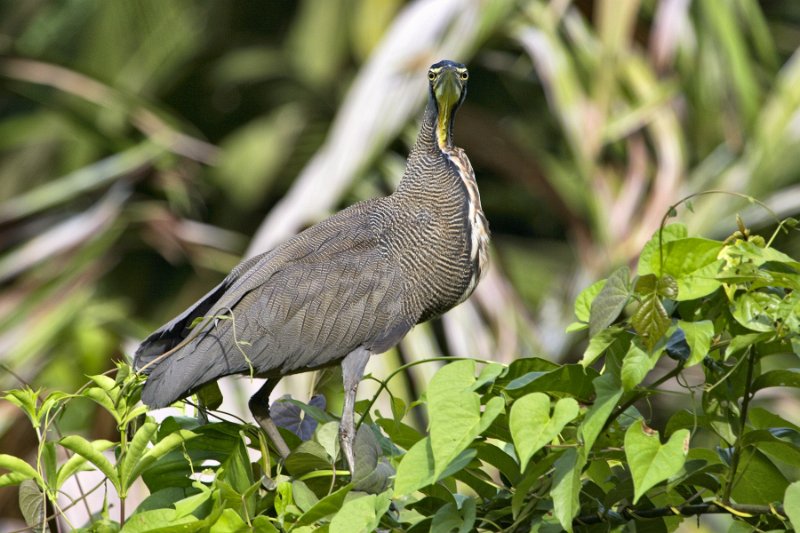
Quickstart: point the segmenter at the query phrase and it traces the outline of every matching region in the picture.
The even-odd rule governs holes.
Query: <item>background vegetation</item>
[[[782,216],[800,212],[798,109],[800,105],[800,7],[791,2],[743,0],[469,1],[382,1],[226,2],[174,1],[80,2],[31,2],[0,5],[0,284],[0,390],[30,385],[72,392],[131,352],[136,340],[189,304],[228,271],[243,254],[256,253],[346,204],[390,191],[398,181],[424,96],[424,68],[444,56],[466,62],[471,70],[470,94],[456,124],[456,141],[467,150],[478,175],[484,207],[493,229],[493,270],[473,299],[434,324],[417,327],[398,349],[371,362],[370,371],[381,378],[401,364],[436,355],[475,357],[505,362],[532,355],[569,363],[583,356],[586,334],[564,332],[574,319],[572,305],[580,290],[621,265],[632,263],[676,199],[701,190],[724,189],[758,196]],[[741,212],[749,228],[774,224],[745,200],[714,196],[697,200],[679,216],[694,234],[722,239],[736,229],[734,213]],[[72,402],[58,420],[62,433],[118,439],[116,420],[90,402]],[[27,458],[38,442],[23,413],[9,402],[0,402],[0,451]],[[436,366],[414,365],[392,389],[408,405],[427,387]],[[798,405],[787,393],[758,399],[789,415]],[[18,517],[16,492],[1,489],[3,517]],[[307,378],[287,385],[295,397],[308,399],[311,382]],[[779,236],[778,245],[792,257],[800,256],[798,240]],[[413,409],[408,424],[427,427],[424,410]],[[225,387],[231,410],[247,394]],[[663,427],[656,402],[648,424]],[[333,411],[338,398],[319,378]]]

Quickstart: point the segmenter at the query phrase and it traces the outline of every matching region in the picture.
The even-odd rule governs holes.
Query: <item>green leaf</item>
[[[751,448],[744,448],[741,453],[740,466],[731,491],[731,497],[736,501],[746,502],[754,504],[767,505],[780,499],[789,485],[784,469],[779,468],[759,450]]]
[[[294,448],[284,462],[286,468],[293,476],[298,477],[315,470],[331,468],[331,461],[326,450],[318,443],[314,441],[307,441]]]
[[[56,479],[57,466],[56,443],[52,441],[45,441],[41,449],[40,463],[40,467],[44,472],[43,478],[51,482]]]
[[[665,275],[658,279],[656,286],[656,291],[659,296],[670,299],[676,299],[678,292],[678,285],[675,279],[669,275]]]
[[[637,268],[638,275],[643,276],[643,275],[660,273],[660,269],[653,268],[659,266],[659,254],[658,249],[660,241],[662,246],[669,242],[687,237],[688,233],[687,227],[682,224],[670,224],[656,231],[651,239],[645,245],[639,257]]]
[[[24,481],[31,479],[30,477],[16,472],[0,475],[0,488],[5,487],[18,485]]]
[[[690,354],[685,366],[689,367],[699,363],[707,356],[711,345],[711,341],[714,334],[714,328],[713,323],[709,320],[705,320],[694,322],[690,322],[678,320],[677,325],[685,334],[686,341],[690,348]]]
[[[35,531],[41,531],[45,516],[45,500],[44,495],[40,487],[32,479],[26,479],[20,484],[18,499],[19,507],[27,525]]]
[[[534,463],[530,463],[528,468],[522,475],[521,480],[515,483],[515,490],[512,496],[512,516],[516,521],[527,500],[530,493],[530,489],[541,480],[545,473],[549,471],[555,460],[559,458],[561,454],[556,453],[552,453],[544,456],[541,460]]]
[[[197,509],[211,498],[215,493],[209,488],[199,482],[195,482],[192,486],[196,489],[200,489],[201,492],[184,498],[179,500],[174,503],[174,507],[176,511],[176,520],[194,513]]]
[[[336,460],[339,450],[339,428],[340,424],[336,421],[332,421],[318,426],[315,432],[314,438],[323,448],[332,462]]]
[[[88,377],[94,382],[103,390],[108,391],[112,391],[117,385],[115,380],[105,375],[99,374],[101,375],[92,375]]]
[[[645,295],[657,292],[658,280],[660,279],[653,274],[648,274],[646,275],[638,276],[635,281],[633,287],[634,292],[638,294]]]
[[[574,312],[577,319],[582,322],[588,323],[591,315],[591,306],[595,298],[601,291],[608,280],[603,279],[596,282],[582,290],[576,299]]]
[[[223,510],[222,514],[214,524],[210,528],[210,533],[247,533],[253,531],[234,509],[228,508]]]
[[[670,326],[670,320],[665,309],[662,304],[657,292],[653,292],[642,297],[639,306],[631,318],[631,323],[641,338],[648,350],[652,350]]]
[[[5,454],[0,454],[0,468],[6,469],[19,476],[23,476],[27,479],[33,479],[43,487],[43,481],[36,469],[23,460],[11,455]]]
[[[750,241],[738,240],[726,250],[726,255],[740,259],[744,259],[753,262],[757,267],[769,262],[781,263],[797,271],[800,270],[800,263],[782,252],[770,247],[762,247]]]
[[[454,503],[449,503],[441,507],[435,514],[432,521],[430,531],[432,533],[452,533],[453,529],[460,533],[468,533],[473,530],[473,526],[476,518],[476,509],[475,500],[471,498],[465,498],[462,502],[460,508]]]
[[[651,260],[651,268],[653,273],[660,277],[665,275],[669,275],[678,280],[684,277],[691,276],[697,271],[716,261],[723,247],[723,242],[694,237],[689,237],[668,242],[664,244],[663,268],[659,269],[657,253]]]
[[[512,453],[510,449],[501,449],[500,446],[488,441],[476,443],[477,455],[478,459],[498,469],[508,480],[515,480],[521,471],[519,466],[517,460],[510,455]],[[504,442],[502,447],[505,448]]]
[[[391,503],[390,493],[388,491],[377,495],[374,494],[351,499],[345,502],[341,509],[333,518],[330,524],[330,533],[371,533],[376,529],[382,517],[388,509]]]
[[[58,469],[56,477],[55,488],[59,490],[66,480],[82,468],[88,459],[80,455],[76,454],[71,457]],[[116,445],[114,442],[102,439],[91,441],[92,447],[98,452],[106,451]]]
[[[130,474],[145,452],[147,446],[157,431],[158,426],[155,422],[147,421],[137,430],[124,452],[124,456],[120,468],[120,474],[122,485],[125,489],[129,488],[135,480],[135,478],[130,478]]]
[[[102,452],[95,448],[92,443],[80,436],[76,435],[71,435],[61,439],[60,444],[66,448],[81,456],[96,466],[112,483],[119,492],[123,493],[117,471],[108,459],[104,456]]]
[[[725,263],[725,260],[717,260],[702,267],[692,272],[685,274],[677,279],[677,294],[673,299],[680,301],[685,301],[692,300],[707,296],[717,290],[722,284],[717,277]]]
[[[494,396],[484,405],[483,413],[478,424],[476,437],[484,433],[498,416],[504,412],[505,408],[505,402],[503,398],[499,396]]]
[[[743,293],[736,298],[732,312],[733,317],[743,326],[751,330],[761,332],[769,332],[774,331],[775,327],[774,323],[775,319],[778,315],[781,304],[781,298],[774,294],[763,292]]]
[[[175,509],[156,509],[133,514],[125,523],[119,533],[153,533],[157,532],[162,533],[199,531],[208,527],[192,515],[185,516],[178,518]]]
[[[630,296],[630,270],[626,265],[619,268],[610,275],[606,283],[591,304],[590,311],[590,336],[594,336],[612,324],[618,317],[627,303]]]
[[[382,454],[382,450],[375,433],[369,424],[362,424],[357,431],[354,444],[355,466],[355,471],[351,477],[351,481],[354,485],[354,489],[374,494],[382,492],[390,485],[389,476],[393,476],[395,472],[388,463],[379,460]]]
[[[113,417],[119,426],[122,420],[121,414],[117,409],[114,399],[110,396],[108,391],[98,387],[91,387],[83,392],[82,396],[89,398],[99,405]]]
[[[536,392],[522,397],[515,401],[510,412],[509,425],[515,447],[517,449],[521,470],[525,469],[530,458],[543,447],[555,439],[569,422],[576,418],[579,412],[578,402],[571,398],[561,398],[555,405],[552,418],[550,414],[551,405],[550,398],[545,394]]]
[[[553,483],[550,493],[553,503],[553,512],[564,530],[571,532],[573,520],[580,510],[580,503],[579,498],[581,487],[581,474],[586,462],[586,457],[583,449],[569,448],[554,463]]]
[[[586,367],[590,365],[605,352],[605,350],[619,338],[619,334],[623,331],[620,327],[611,327],[600,332],[591,338],[581,360],[580,364]]]
[[[244,509],[248,516],[255,515],[256,500],[254,494],[248,493],[248,489],[255,483],[246,446],[242,436],[237,445],[226,459],[222,463],[222,469],[223,473],[221,479],[228,483],[236,494],[238,502],[245,505]]]
[[[20,389],[11,390],[2,397],[19,408],[28,416],[33,426],[38,427],[40,422],[40,412],[38,408],[38,403],[39,391],[35,391],[28,387]]]
[[[252,530],[256,533],[279,533],[278,529],[274,526],[268,517],[264,515],[260,515],[255,517],[252,521]]]
[[[471,390],[476,391],[488,383],[492,383],[506,370],[506,366],[499,363],[490,363],[485,365],[484,365],[477,379],[473,385]]]
[[[205,409],[212,410],[218,409],[221,405],[223,400],[222,394],[218,384],[216,381],[212,381],[198,390],[196,394],[200,403]]]
[[[584,444],[585,455],[590,452],[598,436],[624,391],[616,376],[611,373],[606,373],[595,379],[593,383],[596,395],[593,405],[587,412],[579,427],[578,433]]]
[[[683,466],[689,449],[690,433],[687,429],[679,430],[672,434],[667,443],[662,445],[659,439],[659,433],[645,426],[642,420],[638,420],[630,426],[626,432],[624,441],[625,453],[631,472],[634,484],[634,505],[651,488],[657,484],[668,479],[678,473]]]
[[[567,364],[550,371],[540,372],[530,372],[512,381],[506,386],[505,391],[511,398],[517,398],[533,392],[546,392],[561,395],[570,395],[587,401],[592,395],[592,380],[598,375],[596,370],[577,364]]]
[[[786,429],[770,428],[770,430],[755,430],[747,431],[738,442],[741,447],[746,447],[750,446],[769,457],[771,457],[794,467],[800,467],[800,448],[796,446],[793,442],[780,438],[775,434],[789,433]],[[795,433],[795,437],[799,434]]]
[[[773,333],[749,333],[751,334],[737,335],[732,338],[725,352],[725,358],[727,359],[736,354],[754,345],[768,340],[773,337]]]
[[[780,369],[768,371],[762,374],[755,379],[752,386],[753,392],[770,387],[789,387],[800,388],[800,370],[796,369]]]
[[[294,502],[300,510],[304,512],[312,508],[320,500],[303,481],[297,480],[292,480],[292,496]]]
[[[486,429],[491,422],[499,413],[503,406],[491,401],[482,417],[481,413],[480,396],[471,390],[475,381],[475,364],[473,360],[465,360],[451,363],[441,368],[432,379],[427,393],[430,422],[430,443],[434,461],[434,474],[437,478],[459,454],[466,449],[481,432]]]
[[[168,435],[157,443],[144,454],[129,473],[128,479],[136,479],[139,475],[153,463],[174,449],[199,435],[187,430],[182,429]]]
[[[397,469],[394,486],[394,491],[395,497],[404,496],[421,488],[431,484],[435,481],[434,462],[433,453],[431,448],[430,437],[425,437],[415,443],[412,447],[403,457]]]
[[[796,530],[800,529],[800,481],[796,481],[787,487],[784,496],[784,509],[791,523]]]
[[[661,353],[649,354],[632,342],[623,360],[620,377],[624,390],[629,391],[633,389],[641,383],[649,372],[655,365]]]
[[[344,502],[345,498],[352,488],[352,484],[348,484],[334,492],[322,498],[300,516],[293,525],[293,527],[298,527],[312,524],[339,511]]]

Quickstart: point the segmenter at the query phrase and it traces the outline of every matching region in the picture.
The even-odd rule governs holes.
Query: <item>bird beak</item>
[[[437,138],[439,145],[443,148],[452,146],[452,143],[450,134],[452,125],[452,121],[455,109],[459,103],[462,95],[463,87],[462,83],[456,70],[447,69],[441,72],[433,87],[438,109]]]

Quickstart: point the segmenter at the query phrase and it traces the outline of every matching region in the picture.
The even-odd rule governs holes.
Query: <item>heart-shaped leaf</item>
[[[651,488],[657,484],[677,474],[683,466],[689,449],[690,433],[687,429],[680,430],[673,433],[667,443],[662,445],[659,438],[659,432],[646,427],[642,420],[638,420],[629,427],[625,435],[624,444],[626,457],[629,463],[634,484],[634,504]]]
[[[552,418],[550,412],[551,404],[550,399],[546,394],[535,392],[522,397],[515,401],[510,412],[509,425],[515,447],[519,457],[521,471],[523,471],[531,457],[544,446],[551,442],[563,429],[568,423],[577,417],[579,410],[578,402],[571,398],[562,398],[554,406]]]

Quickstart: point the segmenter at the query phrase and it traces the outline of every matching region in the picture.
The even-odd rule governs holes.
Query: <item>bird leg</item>
[[[250,398],[248,405],[256,421],[272,442],[279,455],[284,459],[289,456],[290,450],[284,439],[280,434],[276,425],[270,417],[269,404],[269,396],[279,380],[277,379],[267,379],[260,389]]]
[[[351,478],[355,475],[355,461],[353,449],[353,444],[355,437],[354,414],[354,407],[357,390],[367,362],[371,354],[369,350],[359,346],[344,358],[342,365],[344,392],[344,402],[340,425],[340,435],[342,448],[350,470]]]

